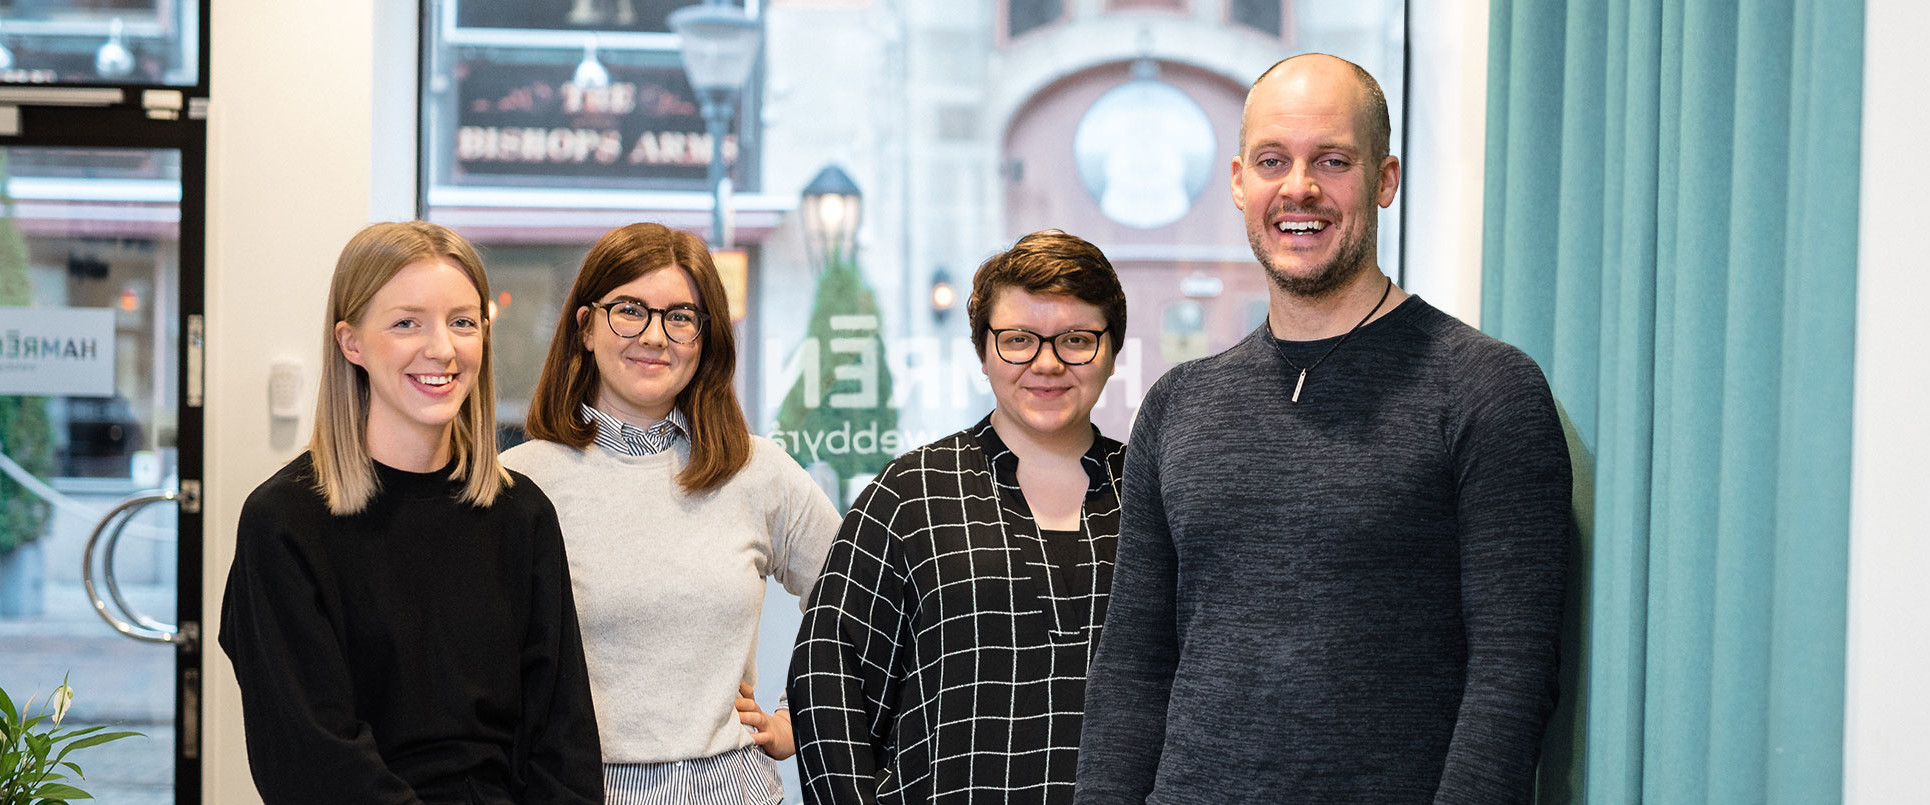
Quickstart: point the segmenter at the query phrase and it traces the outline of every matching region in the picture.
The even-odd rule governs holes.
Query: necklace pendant
[[[1302,389],[1308,373],[1308,369],[1301,369],[1291,398],[1291,402],[1298,404]]]

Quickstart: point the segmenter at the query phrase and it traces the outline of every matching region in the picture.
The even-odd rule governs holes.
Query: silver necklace
[[[1307,367],[1300,367],[1288,357],[1279,339],[1272,331],[1270,316],[1266,322],[1269,336],[1278,354],[1288,367],[1298,372],[1298,376],[1291,398],[1291,402],[1298,404],[1305,383],[1310,372],[1319,366],[1337,349],[1366,323],[1383,306],[1391,291],[1391,276],[1379,300],[1374,307],[1356,325],[1343,335],[1318,359]]]

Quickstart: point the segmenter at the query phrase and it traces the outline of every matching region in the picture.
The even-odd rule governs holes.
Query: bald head
[[[1245,155],[1249,118],[1255,96],[1268,84],[1281,81],[1298,81],[1326,92],[1347,94],[1356,111],[1359,130],[1369,149],[1372,163],[1376,163],[1391,153],[1391,124],[1386,98],[1377,81],[1366,70],[1351,62],[1328,54],[1308,53],[1280,60],[1259,76],[1250,87],[1243,106],[1238,146],[1241,156]]]

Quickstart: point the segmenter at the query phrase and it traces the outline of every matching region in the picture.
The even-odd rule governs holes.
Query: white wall
[[[1919,765],[1930,752],[1930,694],[1926,694],[1924,674],[1930,667],[1930,598],[1924,582],[1930,572],[1930,531],[1930,420],[1923,416],[1924,401],[1930,398],[1930,372],[1922,351],[1930,339],[1930,320],[1919,309],[1930,296],[1930,272],[1924,271],[1922,220],[1930,208],[1921,195],[1930,184],[1930,168],[1923,159],[1923,143],[1930,142],[1930,114],[1919,77],[1930,71],[1930,52],[1921,45],[1922,32],[1930,29],[1930,8],[1917,0],[1867,0],[1857,315],[1845,741],[1845,803],[1920,802],[1923,776]]]
[[[208,343],[207,365],[204,628],[212,650],[204,657],[204,803],[258,802],[247,770],[238,695],[226,657],[212,648],[240,505],[253,487],[301,451],[310,422],[272,423],[266,411],[267,364],[282,356],[299,360],[310,399],[318,376],[322,307],[334,258],[347,238],[374,217],[406,217],[410,211],[410,185],[396,180],[396,148],[412,154],[413,4],[388,0],[333,0],[327,3],[268,3],[244,0],[215,0],[210,11],[212,28],[207,287]],[[377,116],[377,98],[410,103],[398,124],[392,107]],[[396,51],[404,55],[399,71],[384,64],[377,93],[378,58],[393,63]],[[384,137],[371,137],[380,118]]]
[[[1402,288],[1470,324],[1479,326],[1489,0],[1440,1],[1411,0],[1409,38],[1411,65],[1407,101],[1407,145],[1403,156],[1406,236]]]

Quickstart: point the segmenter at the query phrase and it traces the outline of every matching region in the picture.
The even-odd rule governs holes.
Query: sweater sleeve
[[[350,674],[312,556],[305,555],[299,543],[302,534],[278,514],[287,502],[262,500],[259,492],[243,507],[235,556],[224,595],[220,644],[233,664],[242,695],[245,740],[252,775],[264,803],[369,803],[418,805],[420,801],[411,787],[389,769],[379,752],[369,724],[356,718]]]
[[[1154,784],[1165,737],[1169,701],[1178,659],[1176,616],[1177,561],[1160,489],[1160,438],[1163,410],[1163,388],[1181,371],[1177,369],[1155,385],[1143,403],[1126,451],[1121,530],[1109,607],[1088,678],[1075,799],[1081,805],[1109,803],[1144,803]]]
[[[774,577],[785,589],[798,597],[800,610],[804,609],[822,571],[829,550],[840,529],[840,518],[835,507],[806,471],[779,448],[773,448],[780,470],[782,502],[777,530],[773,537],[775,548]]]
[[[553,507],[543,497],[531,524],[532,552],[530,618],[522,662],[524,712],[517,747],[523,802],[596,804],[603,802],[602,757],[564,544]],[[530,488],[522,494],[542,495],[527,478],[519,480]]]
[[[1495,361],[1483,377],[1469,369],[1476,382],[1463,398],[1467,407],[1457,435],[1462,606],[1468,650],[1465,687],[1435,803],[1530,803],[1540,741],[1555,700],[1567,541],[1572,525],[1571,466],[1557,412],[1539,368],[1521,354],[1510,349],[1507,361]]]
[[[899,536],[894,529],[900,498],[887,485],[890,469],[867,489],[848,516],[832,545],[801,625],[792,662],[790,688],[805,803],[864,805],[876,801],[878,782],[896,717],[897,688],[903,681],[904,655],[911,650],[911,632]]]

